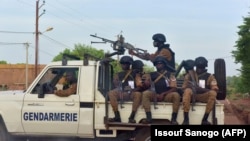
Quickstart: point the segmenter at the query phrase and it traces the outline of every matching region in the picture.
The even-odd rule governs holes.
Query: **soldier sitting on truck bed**
[[[192,100],[207,103],[206,108],[201,124],[204,125],[210,125],[211,123],[207,121],[210,112],[211,112],[215,103],[218,89],[217,82],[215,78],[212,74],[208,73],[206,68],[208,62],[206,58],[202,57],[197,57],[194,63],[196,67],[196,71],[189,70],[189,73],[186,73],[182,87],[184,92],[183,95],[183,100],[184,120],[182,124],[185,125],[189,125],[189,117],[190,103]]]
[[[145,79],[144,83],[149,89],[143,92],[142,97],[142,104],[145,110],[146,114],[146,121],[143,121],[143,123],[151,123],[152,121],[151,106],[151,101],[154,101],[154,105],[157,101],[173,102],[173,107],[171,120],[171,124],[177,125],[178,124],[177,119],[177,114],[179,109],[180,103],[180,95],[177,91],[177,84],[176,79],[173,73],[170,73],[176,70],[175,69],[168,65],[168,63],[166,59],[162,56],[157,56],[153,62],[155,67],[156,67],[157,71],[153,72],[150,73],[143,76],[143,79]]]
[[[142,97],[142,91],[146,90],[145,89],[145,88],[142,82],[142,77],[144,73],[143,71],[143,67],[144,65],[142,61],[140,60],[136,60],[134,61],[133,61],[132,65],[133,75],[135,79],[134,80],[134,87],[135,87],[132,91],[132,93],[131,98],[133,102],[131,115],[130,115],[129,119],[129,123],[136,123],[136,121],[134,119],[136,113],[139,106],[140,106]]]
[[[129,56],[123,56],[120,60],[121,68],[122,66],[122,71],[117,73],[114,77],[113,80],[113,81],[115,88],[108,92],[110,103],[111,104],[115,117],[113,118],[109,118],[109,121],[112,122],[121,122],[120,114],[118,108],[118,100],[120,100],[120,102],[123,102],[123,100],[128,100],[129,98],[129,92],[131,92],[129,89],[129,81],[134,82],[134,78],[132,74],[132,69],[131,71],[130,67],[133,61],[133,58]],[[125,89],[130,91],[122,91],[125,90]]]

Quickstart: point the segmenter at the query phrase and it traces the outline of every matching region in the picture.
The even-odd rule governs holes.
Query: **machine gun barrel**
[[[130,43],[126,43],[124,42],[125,38],[121,35],[118,35],[118,39],[115,41],[110,40],[105,38],[100,37],[96,35],[90,34],[90,36],[97,38],[102,40],[104,42],[97,42],[91,41],[91,45],[93,43],[111,43],[111,47],[115,50],[119,52],[118,54],[124,54],[125,50],[126,49],[130,50],[134,50],[135,52],[141,56],[146,56],[148,53],[147,54],[147,50],[142,49],[138,48],[136,48],[132,45]]]
[[[105,43],[107,42],[103,42],[91,41],[91,44],[96,43]]]
[[[97,38],[102,39],[102,41],[106,43],[106,42],[114,44],[116,42],[105,38],[100,37],[96,35],[91,34],[90,36]]]

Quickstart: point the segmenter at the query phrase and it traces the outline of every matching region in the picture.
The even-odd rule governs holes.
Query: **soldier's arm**
[[[187,88],[190,88],[192,86],[188,83],[190,83],[189,80],[190,82],[190,77],[188,73],[187,72],[184,76],[184,80],[182,86],[182,88],[183,90]]]
[[[150,74],[145,74],[142,76],[142,80],[143,84],[142,82],[143,86],[141,86],[145,89],[147,89],[151,87],[151,83]]]
[[[164,92],[163,94],[164,96],[168,94],[169,93],[178,91],[177,90],[177,82],[175,77],[174,74],[171,74],[169,80],[169,85],[170,89],[169,90]]]
[[[159,53],[159,56],[163,56],[164,57],[169,61],[171,61],[172,57],[171,52],[167,49],[163,48]]]
[[[210,87],[211,91],[212,90],[218,91],[219,90],[218,86],[217,81],[214,76],[215,75],[210,75],[207,82]]]
[[[72,94],[76,94],[77,84],[78,83],[73,83],[75,84],[71,84],[69,88],[64,90],[56,90],[55,93],[57,96],[66,97],[71,95]]]

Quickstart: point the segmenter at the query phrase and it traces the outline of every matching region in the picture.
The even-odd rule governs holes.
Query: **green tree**
[[[105,55],[104,50],[98,50],[94,48],[91,46],[86,45],[76,44],[74,48],[74,49],[71,50],[67,48],[61,52],[56,56],[53,59],[53,61],[58,61],[62,60],[62,58],[63,54],[67,54],[76,56],[80,58],[82,60],[84,60],[83,54],[87,53],[88,54],[95,57],[95,58],[90,57],[90,60],[96,60],[94,59],[97,58],[101,59],[104,58]],[[113,60],[111,63],[112,64],[114,69],[114,73],[121,71],[121,67],[118,60],[119,56],[118,58]],[[148,66],[145,63],[144,70],[146,72],[150,72],[154,70],[154,67]]]
[[[72,50],[71,50],[67,48],[63,51],[58,54],[58,55],[53,58],[53,61],[58,61],[62,60],[62,58],[63,54],[67,54],[76,56],[83,60],[84,54],[86,53],[92,55],[90,56],[95,56],[96,58],[100,58],[100,59],[104,57],[105,53],[104,54],[104,50],[98,50],[90,46],[86,45],[76,44],[74,49]],[[96,59],[92,57],[91,59],[90,57],[91,60]]]
[[[7,61],[1,60],[0,59],[0,64],[7,64]]]
[[[250,19],[249,14],[248,16],[243,18],[243,25],[238,26],[239,30],[238,33],[239,37],[235,44],[236,50],[232,51],[232,53],[235,58],[235,62],[237,63],[241,63],[241,69],[239,70],[241,73],[241,79],[239,83],[241,83],[241,84],[238,89],[239,89],[244,92],[250,92],[250,55],[249,57],[250,51]]]
[[[240,93],[244,93],[245,90],[243,86],[242,87],[242,83],[241,79],[242,80],[240,76],[229,76],[225,79],[227,80],[227,85],[226,83],[227,87],[227,93],[230,94]]]

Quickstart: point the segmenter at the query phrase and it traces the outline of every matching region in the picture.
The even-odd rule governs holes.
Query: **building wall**
[[[26,88],[26,64],[0,64],[0,90],[25,90]],[[28,86],[32,83],[35,78],[35,69],[34,65],[28,65],[28,81],[27,86]],[[39,65],[38,68],[38,75],[41,71],[41,70],[46,66],[44,65]]]

